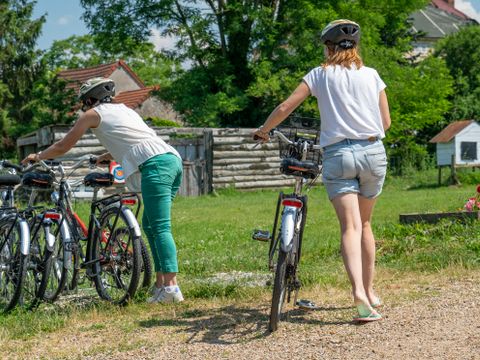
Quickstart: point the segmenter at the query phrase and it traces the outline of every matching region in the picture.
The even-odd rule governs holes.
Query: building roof
[[[449,142],[460,132],[471,124],[475,122],[474,120],[464,120],[462,121],[458,121],[451,123],[444,129],[429,141],[432,143],[445,143]]]
[[[446,12],[456,16],[465,20],[472,20],[471,18],[453,6],[448,3],[447,1],[443,0],[432,0],[431,3],[433,6]]]
[[[151,87],[146,87],[142,89],[127,91],[122,92],[116,95],[113,100],[114,103],[122,103],[131,108],[134,109],[141,105],[149,96],[150,98],[150,93],[155,90],[159,90],[157,86],[149,86]]]
[[[141,80],[122,59],[113,63],[108,64],[104,64],[92,67],[87,68],[71,69],[60,71],[58,74],[59,77],[64,79],[68,81],[66,88],[74,90],[77,93],[82,83],[89,79],[96,77],[109,77],[115,70],[122,67],[139,86],[140,88],[144,88],[145,86]]]
[[[458,15],[452,11],[446,11],[438,6],[437,6],[432,2],[423,9],[413,13],[411,17],[413,21],[412,27],[415,33],[421,33],[423,38],[437,39],[442,38],[458,31],[461,27],[474,21],[459,11],[457,12],[464,15],[462,16]],[[441,0],[439,0],[434,3],[441,3],[444,7],[449,5]],[[451,7],[450,7],[450,9],[457,10]]]

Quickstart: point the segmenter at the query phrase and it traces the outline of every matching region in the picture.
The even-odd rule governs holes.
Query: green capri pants
[[[152,157],[139,166],[141,173],[141,184],[144,206],[142,225],[149,242],[154,261],[155,271],[165,273],[177,273],[178,269],[177,256],[175,243],[171,231],[171,208],[172,202],[180,186],[182,178],[182,159],[171,153],[166,153]]]

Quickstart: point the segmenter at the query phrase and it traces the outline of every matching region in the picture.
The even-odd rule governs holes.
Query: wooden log
[[[255,143],[244,143],[246,144],[226,145],[214,145],[214,151],[218,152],[219,151],[239,151],[243,150],[247,151],[270,150],[274,150],[278,151],[278,146],[275,145],[277,144],[268,143],[259,145]]]
[[[233,176],[240,175],[244,176],[249,175],[280,175],[281,173],[279,167],[275,168],[267,169],[256,170],[246,169],[247,170],[227,171],[222,171],[220,170],[214,171],[213,176],[215,178],[220,178],[226,176]]]
[[[212,131],[214,138],[218,136],[237,136],[241,135],[246,136],[250,136],[251,138],[251,135],[254,130],[253,128],[214,128],[216,129],[212,129]]]
[[[453,219],[457,220],[464,221],[468,219],[480,219],[480,211],[474,212],[470,212],[463,211],[459,212],[434,213],[430,213],[418,214],[419,213],[411,214],[400,214],[399,219],[400,223],[405,224],[409,224],[419,222],[423,222],[432,224],[436,223],[442,219]]]
[[[218,184],[221,183],[235,183],[251,181],[276,181],[280,180],[291,179],[292,178],[285,175],[279,174],[265,174],[266,175],[260,174],[255,175],[238,175],[232,176],[214,177],[214,183]]]
[[[240,158],[248,158],[264,156],[265,157],[272,157],[277,155],[278,157],[278,151],[274,150],[253,150],[251,151],[214,151],[214,159],[218,159],[233,158],[237,157]]]
[[[240,170],[248,170],[253,171],[257,170],[258,171],[272,169],[278,169],[281,163],[277,162],[261,162],[259,163],[234,165],[230,165],[221,167],[214,166],[213,169],[214,174],[220,172],[234,172]]]
[[[249,164],[265,162],[276,162],[280,163],[281,159],[277,156],[273,157],[268,157],[246,158],[235,158],[227,159],[229,158],[221,159],[215,159],[213,162],[213,166],[217,166],[218,168],[223,167],[230,165]]]
[[[271,188],[286,187],[294,185],[294,179],[283,179],[281,180],[258,181],[244,182],[239,182],[232,184],[228,184],[224,183],[218,184],[214,183],[214,188],[218,189],[219,188],[233,187],[238,189],[265,188]]]
[[[34,136],[24,137],[17,139],[17,147],[22,146],[37,144],[37,137],[36,135],[32,135]]]

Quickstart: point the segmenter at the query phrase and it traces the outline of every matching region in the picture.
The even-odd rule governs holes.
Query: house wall
[[[480,165],[480,125],[476,123],[472,123],[472,124],[468,126],[455,136],[455,144],[456,164],[463,165]],[[477,159],[473,161],[467,161],[461,159],[461,142],[477,142]]]
[[[172,105],[154,96],[150,96],[147,100],[143,102],[140,106],[134,109],[142,118],[155,117],[176,121],[178,123],[183,124],[180,115],[173,109]]]
[[[453,140],[448,143],[437,143],[436,145],[437,161],[437,166],[442,166],[451,165],[451,156],[455,154],[455,143]]]
[[[140,89],[140,87],[123,68],[117,68],[110,76],[110,77],[115,83],[116,88],[116,92],[117,94],[124,91],[136,90]]]

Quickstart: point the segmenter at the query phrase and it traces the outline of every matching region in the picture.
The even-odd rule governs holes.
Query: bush
[[[181,127],[181,125],[176,122],[172,120],[155,117],[149,117],[144,120],[147,122],[147,123],[157,127]]]

